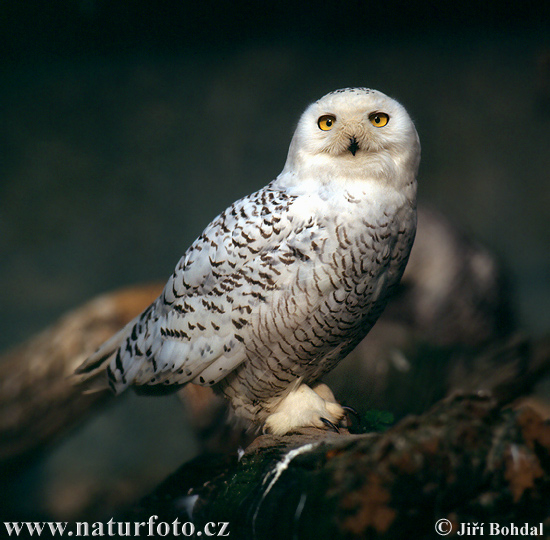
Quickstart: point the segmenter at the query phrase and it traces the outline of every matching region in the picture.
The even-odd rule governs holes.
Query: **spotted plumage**
[[[236,415],[281,434],[307,425],[323,426],[323,419],[336,423],[344,413],[326,386],[312,389],[305,385],[316,381],[354,348],[375,323],[404,270],[414,237],[416,221],[416,175],[421,151],[416,131],[403,106],[376,90],[359,88],[338,90],[315,102],[304,112],[293,137],[285,167],[279,176],[264,188],[236,202],[213,220],[182,257],[159,299],[98,350],[78,370],[87,377],[105,371],[110,387],[118,393],[130,385],[183,385],[189,382],[211,386],[227,395]]]

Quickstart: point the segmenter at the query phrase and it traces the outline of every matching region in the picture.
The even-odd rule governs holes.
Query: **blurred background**
[[[131,284],[166,279],[187,247],[214,216],[236,199],[265,185],[281,171],[295,124],[306,104],[337,88],[356,85],[377,88],[404,104],[415,122],[423,145],[418,199],[438,209],[495,253],[509,274],[521,329],[536,337],[550,327],[550,22],[550,2],[464,2],[361,1],[309,3],[288,2],[92,0],[2,1],[0,11],[0,348],[4,350],[25,340],[68,311],[100,293]],[[80,509],[135,491],[133,480],[137,470],[147,478],[139,487],[145,491],[197,452],[177,398],[141,398],[128,394],[18,476],[2,504],[9,515],[75,517]]]

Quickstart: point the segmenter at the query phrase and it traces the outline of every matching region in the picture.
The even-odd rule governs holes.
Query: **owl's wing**
[[[281,303],[281,298],[300,293],[291,287],[298,280],[308,280],[314,274],[306,268],[304,252],[311,247],[306,239],[317,230],[317,225],[307,216],[299,223],[289,210],[294,198],[268,187],[238,201],[212,222],[184,255],[167,283],[163,293],[151,307],[132,323],[107,369],[111,385],[119,391],[129,385],[180,385],[190,381],[204,385],[214,384],[223,378],[246,358],[246,346],[251,332],[257,331],[258,311]]]

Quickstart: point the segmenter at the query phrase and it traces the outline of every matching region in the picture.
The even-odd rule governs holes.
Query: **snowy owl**
[[[156,384],[156,390],[193,383],[213,388],[227,397],[236,416],[275,434],[283,434],[303,427],[337,425],[345,414],[328,387],[316,383],[363,339],[380,315],[389,296],[403,275],[416,230],[416,176],[420,158],[420,141],[409,115],[400,104],[379,91],[363,88],[347,88],[331,92],[305,109],[291,142],[285,166],[279,176],[262,189],[235,202],[211,222],[182,257],[159,298],[90,357],[76,371],[86,378],[101,376],[117,394],[131,385],[144,389]]]

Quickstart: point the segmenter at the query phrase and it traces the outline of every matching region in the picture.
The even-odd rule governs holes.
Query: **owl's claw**
[[[359,416],[359,413],[357,411],[357,410],[350,406],[342,405],[342,407],[343,409],[357,417]]]
[[[322,423],[323,423],[330,429],[337,433],[340,433],[339,427],[329,420],[325,418],[321,417],[320,419]]]
[[[361,425],[362,421],[361,416],[357,410],[350,406],[342,405],[342,409],[346,412],[345,420],[345,424],[347,428],[351,431],[355,428],[354,424]],[[352,415],[356,421],[351,420]]]
[[[348,406],[342,405],[342,407],[346,412],[351,414],[352,415],[359,421],[361,421],[361,417],[357,410],[350,406]]]

